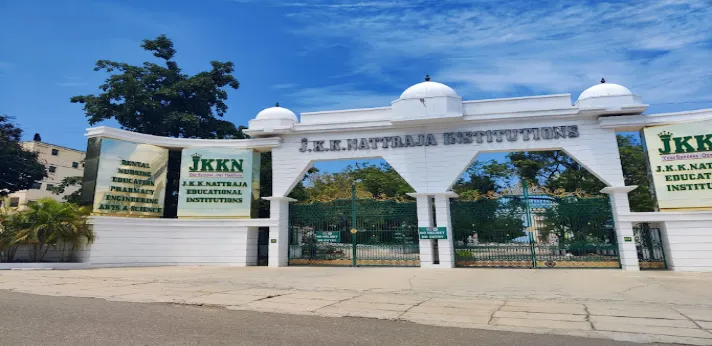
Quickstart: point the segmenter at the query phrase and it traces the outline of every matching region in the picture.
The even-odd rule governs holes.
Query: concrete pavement
[[[0,271],[0,289],[44,295],[100,298],[112,301],[139,302],[159,302],[223,307],[229,309],[333,317],[360,317],[407,321],[430,325],[531,333],[579,336],[638,342],[658,342],[703,345],[712,345],[712,274],[664,272],[625,272],[617,270],[556,270],[476,269],[430,270],[415,268],[291,268],[167,267],[61,271]]]

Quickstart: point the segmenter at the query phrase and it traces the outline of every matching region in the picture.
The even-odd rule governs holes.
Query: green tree
[[[177,52],[171,40],[162,34],[153,40],[144,40],[141,47],[159,59],[162,63],[145,62],[139,66],[107,60],[99,60],[95,66],[94,71],[104,71],[110,75],[100,87],[101,93],[94,95],[73,96],[69,101],[81,104],[91,126],[108,119],[116,119],[123,129],[152,135],[187,138],[236,139],[246,138],[243,126],[237,127],[232,123],[221,119],[228,109],[226,102],[228,97],[227,88],[238,89],[240,84],[233,75],[234,67],[232,62],[210,61],[212,69],[191,75],[182,72],[174,58]],[[175,217],[177,208],[180,161],[180,152],[171,151],[167,172],[176,172],[168,178],[165,211],[165,217]]]
[[[388,197],[407,198],[406,194],[414,191],[410,186],[393,167],[384,162],[378,166],[367,164],[356,163],[353,167],[349,166],[342,172],[351,179],[358,182],[360,186],[371,194],[374,198],[383,197]]]
[[[234,67],[232,62],[211,61],[212,70],[200,72],[192,76],[184,73],[173,59],[176,54],[172,41],[163,34],[153,40],[144,40],[141,47],[163,61],[163,65],[145,61],[142,66],[138,66],[107,60],[99,60],[96,64],[94,71],[104,71],[111,74],[99,88],[103,91],[96,95],[75,96],[70,99],[72,103],[84,103],[84,111],[91,125],[114,118],[126,130],[161,136],[192,138],[245,138],[243,132],[232,123],[218,118],[223,116],[228,108],[225,102],[229,96],[225,88],[239,89],[239,83],[233,75]]]
[[[628,186],[635,185],[639,187],[628,194],[631,211],[638,212],[654,211],[655,202],[651,192],[649,177],[646,167],[646,155],[640,142],[633,135],[618,135],[617,137],[623,172],[625,183]]]
[[[11,118],[5,115],[0,114],[0,163],[0,197],[4,196],[17,191],[30,189],[36,182],[40,181],[48,175],[43,164],[38,161],[37,154],[30,151],[24,150],[20,143],[22,134],[22,130],[13,123]]]
[[[500,191],[508,183],[512,176],[513,172],[513,167],[509,162],[501,163],[494,160],[485,162],[481,161],[474,161],[466,171],[464,177],[460,177],[451,188],[457,193],[468,191],[476,191],[480,194],[485,194],[491,191]]]
[[[18,209],[9,207],[9,199],[5,198],[0,208],[0,262],[12,262],[19,245],[17,239],[17,232],[19,231],[21,223],[20,224]]]
[[[598,194],[606,185],[579,163],[562,151],[544,151],[540,152],[515,152],[508,154],[508,158],[514,167],[517,175],[530,182],[542,185],[553,190],[561,188],[567,191],[574,191],[578,189],[591,194]]]
[[[65,177],[58,185],[54,186],[51,190],[52,193],[58,195],[65,193],[66,189],[74,186],[79,187],[70,194],[65,195],[63,198],[66,202],[77,204],[79,205],[81,201],[82,185],[82,180],[83,180],[81,176],[71,176],[69,177]]]

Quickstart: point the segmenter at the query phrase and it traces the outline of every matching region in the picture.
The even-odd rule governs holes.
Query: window
[[[14,198],[10,198],[10,207],[18,207],[19,205],[19,197],[12,197]]]
[[[54,186],[54,184],[47,184],[46,186],[46,190],[49,191],[51,191]]]
[[[55,173],[56,171],[56,167],[54,166],[49,166],[49,172],[51,173]]]
[[[35,182],[31,188],[31,189],[35,189],[37,190],[41,189],[41,184],[42,186],[41,182]]]
[[[76,168],[75,169],[79,167],[79,163],[77,162],[72,162],[72,168]]]
[[[59,150],[57,149],[52,149],[51,154],[53,156],[58,156],[59,152]]]

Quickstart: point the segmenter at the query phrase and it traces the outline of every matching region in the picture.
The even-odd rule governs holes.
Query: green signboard
[[[178,218],[250,218],[252,214],[252,204],[255,192],[259,193],[259,176],[260,154],[250,149],[241,149],[214,147],[198,147],[182,149],[178,210]]]
[[[419,239],[447,239],[447,231],[446,227],[419,227]]]
[[[325,231],[316,231],[315,233],[315,237],[317,242],[332,243],[339,243],[341,240],[341,233],[339,232]]]

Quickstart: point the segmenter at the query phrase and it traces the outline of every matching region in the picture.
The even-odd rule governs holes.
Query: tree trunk
[[[14,258],[19,245],[14,245],[10,247],[9,247],[6,254],[6,261],[9,263],[14,261]]]
[[[44,249],[45,250],[41,252],[41,255],[38,262],[41,262],[43,259],[48,250],[49,250],[50,246],[46,244],[42,244],[42,246]]]

